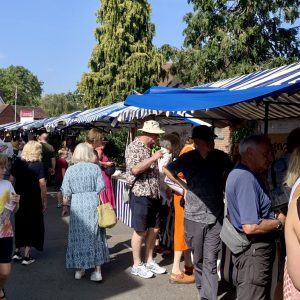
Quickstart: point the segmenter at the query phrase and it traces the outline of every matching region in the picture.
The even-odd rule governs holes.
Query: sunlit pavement
[[[80,280],[74,280],[74,271],[65,268],[65,255],[67,240],[67,232],[68,228],[67,221],[60,217],[61,209],[56,207],[56,202],[55,193],[48,192],[48,209],[45,215],[45,225],[46,229],[45,248],[43,252],[33,252],[36,262],[28,266],[23,266],[18,263],[13,263],[13,273],[6,287],[7,295],[8,300],[23,300],[78,299],[82,300],[89,299],[120,299],[124,300],[141,299],[198,299],[195,285],[170,284],[168,274],[158,276],[152,279],[142,279],[130,274],[130,268],[132,263],[132,259],[130,249],[130,241],[132,230],[120,222],[114,228],[107,230],[109,249],[110,247],[111,262],[105,265],[102,272],[103,276],[103,282],[99,283],[89,281],[89,272]],[[166,267],[170,272],[172,260],[171,257],[162,257],[159,255],[156,259],[161,265]],[[227,293],[227,288],[224,292],[220,292],[220,299],[225,300],[234,299],[232,291]]]

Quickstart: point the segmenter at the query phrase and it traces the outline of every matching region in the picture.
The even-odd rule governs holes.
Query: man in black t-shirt
[[[186,242],[193,252],[196,284],[202,299],[216,300],[218,287],[217,266],[217,259],[221,244],[219,235],[224,214],[224,203],[223,199],[225,182],[228,174],[232,168],[232,163],[227,154],[222,151],[214,149],[214,138],[216,137],[213,132],[209,127],[202,125],[194,128],[192,136],[196,149],[184,154],[164,168],[165,174],[184,189],[185,207],[184,217],[185,235]],[[186,179],[186,183],[177,176],[181,171]]]

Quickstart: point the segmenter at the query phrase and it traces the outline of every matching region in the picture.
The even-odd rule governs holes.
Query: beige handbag
[[[111,228],[117,223],[117,219],[116,214],[114,209],[110,203],[100,203],[98,207],[97,206],[98,216],[98,223],[101,228]]]

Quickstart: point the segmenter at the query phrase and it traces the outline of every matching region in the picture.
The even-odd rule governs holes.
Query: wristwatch
[[[276,227],[277,230],[282,230],[283,229],[283,225],[281,221],[278,222],[280,222]]]

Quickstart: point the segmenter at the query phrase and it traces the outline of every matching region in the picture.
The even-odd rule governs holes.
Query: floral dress
[[[106,237],[106,232],[98,226],[98,220],[97,207],[99,203],[99,192],[104,189],[105,185],[98,165],[91,163],[80,162],[68,168],[65,174],[61,188],[63,195],[71,198],[70,217],[68,242],[68,246],[66,256],[66,268],[80,268],[87,269],[99,266],[109,261],[109,255]]]

